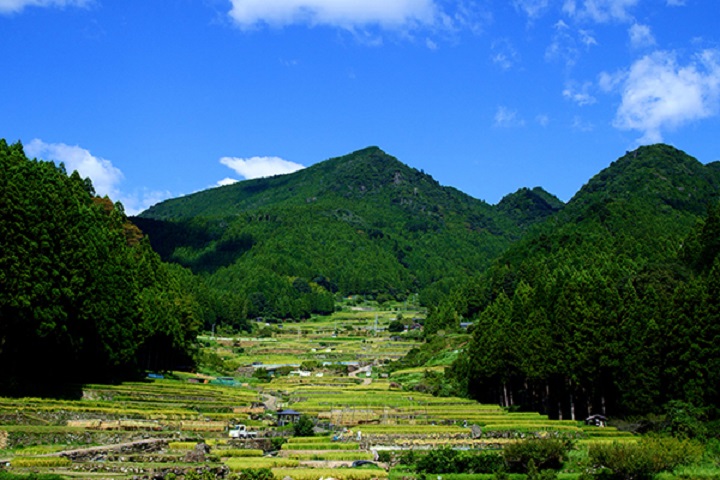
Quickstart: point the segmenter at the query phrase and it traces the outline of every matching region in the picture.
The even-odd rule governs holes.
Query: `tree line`
[[[77,172],[67,173],[62,164],[28,159],[20,143],[10,145],[0,139],[0,373],[0,394],[42,394],[71,383],[110,381],[134,377],[144,371],[193,365],[196,335],[208,311],[209,298],[188,270],[162,262],[140,230],[128,221],[121,204],[97,196],[90,180],[81,178]]]
[[[720,204],[709,208],[706,217],[689,230],[681,241],[671,241],[673,233],[656,240],[667,248],[646,250],[639,237],[634,240],[621,230],[593,230],[620,216],[640,224],[653,219],[641,217],[643,210],[621,202],[612,206],[613,214],[559,228],[554,234],[541,233],[515,250],[484,275],[460,289],[433,310],[426,334],[456,327],[460,318],[476,318],[466,351],[447,372],[447,379],[458,393],[489,403],[542,411],[558,418],[581,418],[592,413],[623,415],[660,413],[666,404],[677,400],[705,409],[708,415],[717,416],[720,389]]]

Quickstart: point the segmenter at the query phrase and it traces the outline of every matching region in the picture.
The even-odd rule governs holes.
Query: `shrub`
[[[17,474],[0,471],[0,480],[62,480],[61,476],[53,474],[26,474],[28,475],[21,474]]]
[[[667,428],[667,432],[676,437],[681,438],[693,438],[704,439],[707,434],[707,428],[705,425],[705,412],[701,409],[689,403],[675,400],[665,405]]]
[[[465,473],[469,474],[492,473],[500,471],[504,468],[504,462],[501,455],[494,453],[483,453],[463,452],[455,450],[451,446],[446,446],[432,450],[418,460],[416,466],[417,473],[445,474],[452,473]]]
[[[273,450],[280,450],[283,444],[287,442],[287,440],[283,437],[272,437],[271,439],[271,443]]]
[[[312,419],[307,415],[301,415],[297,422],[293,424],[293,435],[297,437],[312,437],[314,434],[313,428],[314,426]]]
[[[527,480],[553,480],[557,479],[557,471],[550,469],[543,470],[539,471],[535,465],[533,460],[530,460],[528,464]]]
[[[398,333],[403,332],[405,328],[404,324],[400,321],[394,320],[396,321],[391,321],[388,326],[388,331],[392,333]]]
[[[588,453],[591,466],[601,471],[602,476],[615,480],[638,480],[651,479],[655,474],[665,471],[671,471],[681,465],[688,465],[699,461],[703,453],[703,447],[698,443],[688,440],[682,440],[670,437],[646,437],[636,444],[625,443],[599,444],[590,444]]]
[[[390,451],[384,450],[378,452],[378,461],[385,463],[387,463],[391,462],[392,458],[392,454]]]
[[[260,468],[256,469],[248,468],[240,471],[234,478],[238,480],[274,480],[274,475],[272,471],[268,468]]]
[[[401,453],[399,460],[399,465],[414,465],[417,459],[417,453],[413,450],[408,450]]]
[[[503,451],[503,456],[510,472],[527,473],[530,460],[538,470],[553,469],[557,470],[561,468],[563,463],[567,459],[567,455],[573,444],[569,440],[554,438],[546,438],[542,439],[529,439],[512,443],[506,445]]]

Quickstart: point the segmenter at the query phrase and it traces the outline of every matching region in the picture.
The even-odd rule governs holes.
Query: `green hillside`
[[[563,202],[540,187],[536,187],[532,189],[522,188],[512,194],[506,196],[498,203],[497,208],[500,212],[506,215],[513,220],[522,228],[531,226],[559,212],[564,206]]]
[[[374,146],[345,156],[328,160],[292,174],[246,181],[163,202],[144,212],[135,220],[164,259],[177,262],[207,276],[207,282],[217,289],[243,293],[248,298],[251,315],[293,317],[306,315],[316,309],[296,305],[303,302],[293,284],[299,280],[302,291],[317,287],[330,293],[388,295],[401,299],[409,293],[425,290],[427,295],[485,268],[520,234],[519,223],[493,206],[448,187],[442,187],[431,176],[407,166]]]
[[[461,393],[478,399],[542,410],[556,416],[582,415],[605,410],[620,414],[658,412],[672,399],[703,405],[717,405],[719,380],[716,363],[720,353],[715,347],[720,323],[717,305],[717,279],[720,272],[717,235],[719,171],[667,145],[654,145],[629,152],[590,180],[561,211],[536,228],[502,254],[492,267],[444,299],[430,316],[425,329],[452,328],[460,318],[476,320],[473,339],[449,373],[449,379]]]

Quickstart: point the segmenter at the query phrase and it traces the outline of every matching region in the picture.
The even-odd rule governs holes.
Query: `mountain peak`
[[[539,186],[532,189],[526,188],[522,188],[511,194],[507,195],[501,199],[497,206],[498,210],[511,218],[520,226],[528,226],[543,220],[561,210],[564,206],[563,202]]]
[[[633,151],[629,151],[595,176],[579,190],[569,203],[573,205],[591,203],[601,199],[610,200],[618,200],[642,197],[646,201],[659,205],[666,205],[699,214],[705,212],[707,199],[716,195],[718,180],[717,170],[707,167],[697,160],[684,152],[666,144],[656,144],[640,147]]]

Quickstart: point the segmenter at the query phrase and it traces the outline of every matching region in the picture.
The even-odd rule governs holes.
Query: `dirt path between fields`
[[[359,373],[366,373],[371,371],[372,367],[372,365],[366,365],[368,366],[362,367],[348,374],[349,377],[357,378]],[[370,385],[372,382],[372,378],[370,377],[365,377],[363,380],[363,385]]]

